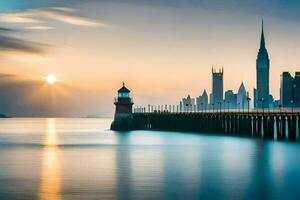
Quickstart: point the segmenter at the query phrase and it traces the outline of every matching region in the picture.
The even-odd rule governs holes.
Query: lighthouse
[[[133,102],[130,96],[130,91],[129,89],[125,87],[125,83],[123,81],[123,85],[118,91],[118,95],[114,102],[115,106],[115,111],[114,120],[111,125],[111,130],[132,130],[134,127],[134,123],[132,111]]]

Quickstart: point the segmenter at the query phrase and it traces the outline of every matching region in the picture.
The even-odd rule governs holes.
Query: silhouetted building
[[[207,109],[208,101],[208,96],[206,90],[204,90],[201,96],[197,97],[196,99],[197,109],[200,110],[205,110]]]
[[[254,107],[256,108],[260,108],[269,106],[270,102],[269,103],[270,98],[269,89],[269,71],[270,65],[269,56],[267,50],[265,46],[265,42],[263,24],[262,22],[262,31],[261,35],[260,48],[257,56],[256,63],[256,89],[254,89]]]
[[[280,103],[282,107],[300,107],[300,72],[296,72],[294,77],[293,78],[289,72],[283,72],[281,76],[280,98]]]
[[[280,100],[274,100],[273,108],[274,107],[275,108],[279,108],[280,102]]]
[[[195,105],[195,100],[193,97],[192,99],[190,95],[188,95],[187,98],[183,98],[180,104],[181,106],[181,110],[184,111],[192,111],[194,109]]]
[[[237,95],[237,105],[239,109],[243,109],[248,107],[247,97],[247,93],[244,85],[243,82],[242,82],[239,88]]]
[[[280,103],[282,107],[291,107],[292,105],[293,91],[294,79],[289,72],[283,72],[281,76],[281,80],[280,97]]]
[[[275,101],[273,96],[270,94],[268,99],[265,103],[265,108],[273,108],[274,106],[274,101]]]
[[[213,67],[212,70],[212,95],[211,104],[218,105],[216,104],[223,103],[223,68],[218,71],[215,71]]]
[[[212,104],[212,93],[210,93],[209,96],[209,104]]]
[[[237,105],[237,94],[233,94],[235,93],[231,90],[227,90],[225,93],[225,98],[224,100],[225,108],[230,109],[236,109]]]
[[[300,72],[296,72],[295,74],[294,89],[294,106],[296,107],[300,107]]]

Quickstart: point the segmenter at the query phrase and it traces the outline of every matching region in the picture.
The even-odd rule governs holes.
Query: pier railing
[[[136,113],[163,113],[161,112],[168,113],[278,113],[300,113],[300,108],[261,108],[257,109],[249,108],[222,108],[218,109],[212,108],[208,106],[208,108],[200,107],[182,107],[178,105],[150,105],[146,106],[136,106],[133,108],[133,112]]]

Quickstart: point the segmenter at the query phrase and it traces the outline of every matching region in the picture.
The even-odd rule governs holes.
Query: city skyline
[[[140,104],[164,102],[172,104],[189,92],[192,96],[199,96],[203,90],[211,91],[210,66],[224,66],[226,73],[224,77],[224,91],[231,88],[238,88],[243,81],[252,98],[252,90],[255,86],[255,60],[259,43],[261,18],[264,17],[265,25],[265,34],[271,61],[270,76],[270,93],[274,95],[275,99],[279,98],[280,75],[284,71],[296,72],[300,62],[296,56],[300,51],[297,47],[300,42],[297,36],[300,32],[292,8],[288,6],[290,13],[283,13],[278,10],[274,9],[274,13],[254,12],[254,7],[247,8],[246,4],[240,2],[235,6],[244,12],[235,11],[233,4],[221,4],[221,9],[216,8],[217,2],[207,3],[178,3],[178,1],[156,1],[152,3],[129,1],[122,3],[118,1],[109,2],[105,1],[81,3],[75,0],[74,6],[67,2],[47,1],[40,3],[30,1],[25,6],[20,3],[2,3],[2,11],[0,19],[3,22],[0,37],[11,42],[5,47],[1,42],[1,76],[5,83],[9,82],[15,86],[21,82],[26,89],[26,94],[21,94],[16,90],[9,93],[2,88],[2,94],[10,94],[6,101],[12,103],[11,99],[24,99],[22,95],[38,96],[34,102],[30,99],[23,103],[18,102],[18,106],[25,109],[10,110],[10,112],[19,115],[31,109],[33,115],[48,115],[51,109],[42,105],[35,110],[34,106],[42,103],[43,96],[49,96],[49,91],[42,88],[44,82],[43,77],[51,73],[56,75],[59,81],[59,85],[63,90],[64,97],[58,96],[64,103],[57,103],[55,111],[50,114],[83,116],[91,114],[107,116],[112,116],[113,110],[111,102],[120,83],[124,80],[133,91],[135,101]],[[5,104],[5,108],[13,107]],[[283,21],[283,17],[289,16]],[[288,54],[283,52],[294,52]],[[259,7],[259,3],[254,4]]]

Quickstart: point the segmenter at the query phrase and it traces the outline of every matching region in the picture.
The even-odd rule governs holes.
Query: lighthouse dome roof
[[[118,91],[118,93],[130,93],[130,91],[127,87],[126,89],[124,82],[123,85]]]

